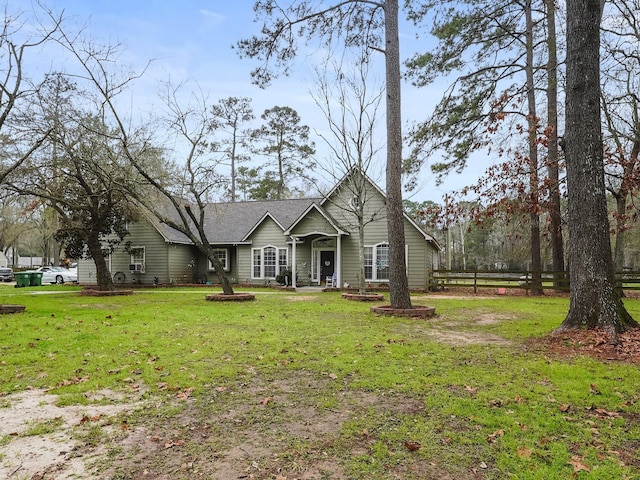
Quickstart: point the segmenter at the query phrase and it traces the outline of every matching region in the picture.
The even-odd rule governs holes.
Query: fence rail
[[[470,287],[477,293],[477,288],[516,288],[528,290],[532,288],[532,271],[476,270],[432,270],[428,284],[430,290],[440,290],[450,287]],[[542,271],[541,276],[542,290],[569,291],[569,272],[549,271]],[[624,290],[640,290],[640,271],[627,271],[615,274],[618,285]]]

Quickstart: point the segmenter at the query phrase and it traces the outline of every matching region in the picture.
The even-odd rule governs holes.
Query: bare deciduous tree
[[[300,0],[283,9],[276,0],[263,0],[255,3],[254,9],[264,24],[260,35],[239,42],[238,47],[242,55],[261,60],[263,65],[254,70],[253,77],[257,84],[264,86],[268,84],[274,75],[274,69],[287,73],[292,59],[297,55],[297,38],[303,38],[305,44],[316,40],[329,48],[339,45],[343,48],[358,47],[368,47],[384,54],[386,83],[386,146],[387,150],[386,167],[387,224],[389,240],[390,302],[393,309],[406,309],[412,307],[409,292],[405,258],[405,241],[402,190],[402,154],[401,81],[399,43],[399,13],[398,0],[352,0],[320,2]]]

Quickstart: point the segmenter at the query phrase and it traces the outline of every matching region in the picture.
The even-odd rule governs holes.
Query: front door
[[[331,277],[334,273],[335,251],[320,251],[320,281],[321,283],[325,281],[327,277]]]

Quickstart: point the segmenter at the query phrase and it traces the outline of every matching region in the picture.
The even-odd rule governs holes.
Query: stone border
[[[80,294],[84,296],[91,296],[102,297],[113,296],[132,295],[134,290],[100,290],[88,288],[85,288],[81,290]]]
[[[22,305],[12,304],[0,304],[0,314],[6,314],[21,313],[25,311],[26,307],[26,306]]]
[[[363,302],[374,301],[381,301],[384,299],[384,295],[379,293],[360,294],[354,293],[342,293],[342,298],[353,301],[359,301]]]
[[[427,318],[433,316],[435,313],[435,307],[425,306],[416,306],[406,309],[395,309],[388,305],[371,307],[370,312],[376,314],[400,316],[419,318]]]
[[[218,302],[233,301],[237,302],[246,301],[250,301],[255,300],[255,295],[252,293],[238,293],[230,294],[219,293],[215,294],[209,294],[204,297],[208,301],[214,301]]]

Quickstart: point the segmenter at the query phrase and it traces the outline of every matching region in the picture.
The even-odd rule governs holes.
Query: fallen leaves
[[[97,422],[101,419],[102,415],[100,414],[96,414],[92,416],[86,415],[85,415],[81,418],[79,423],[82,425],[83,424],[90,422]]]
[[[404,444],[405,448],[409,451],[413,452],[418,450],[423,447],[422,446],[419,442],[411,441],[405,441]]]
[[[567,463],[574,467],[574,474],[576,474],[580,472],[581,471],[590,472],[590,468],[587,465],[583,463],[583,459],[584,458],[575,456]]]
[[[517,449],[517,453],[518,457],[525,459],[529,459],[532,455],[532,451],[526,447],[522,446],[524,447],[520,447]]]
[[[172,448],[178,446],[182,446],[186,443],[185,442],[184,440],[175,440],[173,441],[165,442],[164,447],[166,449]]]
[[[567,331],[560,334],[549,335],[541,338],[531,339],[527,342],[531,345],[539,346],[552,353],[559,356],[588,355],[595,358],[607,360],[623,361],[633,363],[640,363],[640,328],[633,328],[618,335],[618,344],[612,344],[607,333],[599,329]]]
[[[177,397],[184,400],[190,397],[194,389],[193,387],[189,387],[180,391],[177,393]]]
[[[505,433],[503,429],[500,429],[487,436],[487,442],[490,443],[495,443],[496,441],[499,437],[503,437]]]

